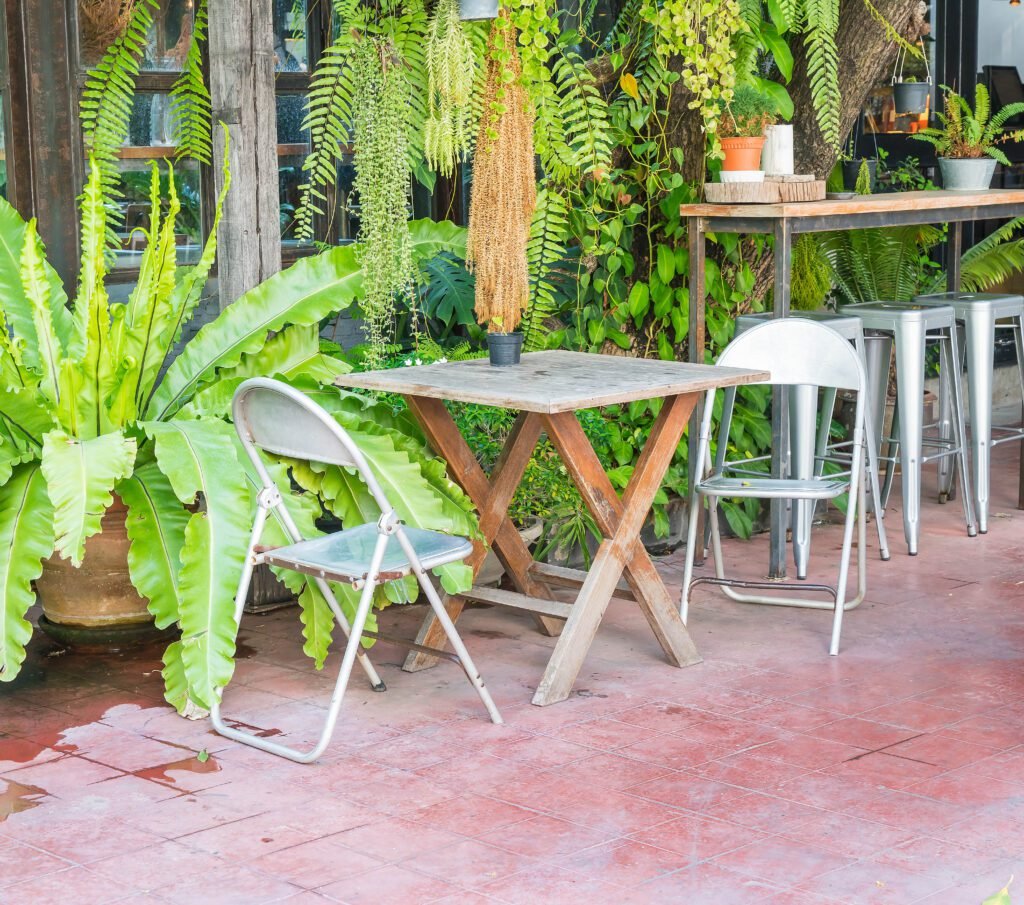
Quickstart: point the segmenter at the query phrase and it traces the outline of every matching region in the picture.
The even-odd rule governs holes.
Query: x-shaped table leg
[[[484,473],[441,400],[407,395],[406,401],[421,425],[433,449],[448,462],[450,475],[459,483],[477,506],[483,542],[477,541],[468,562],[476,577],[490,544],[519,591],[530,596],[551,599],[550,590],[529,574],[533,558],[507,513],[508,507],[539,438],[541,428],[540,415],[520,413],[489,479]],[[432,612],[421,626],[415,643],[426,647],[445,648],[446,635]],[[435,665],[438,659],[422,652],[411,651],[403,668],[411,673]],[[560,619],[536,614],[535,618],[543,631],[550,635],[558,635],[564,623]],[[454,622],[464,607],[463,600],[444,595],[445,607]]]
[[[639,539],[640,531],[699,395],[691,394],[666,398],[621,500],[616,492],[574,413],[570,412],[542,416],[544,426],[605,538],[600,546],[532,701],[537,705],[553,704],[568,697],[623,571],[636,599],[673,666],[683,667],[702,661],[658,572]]]

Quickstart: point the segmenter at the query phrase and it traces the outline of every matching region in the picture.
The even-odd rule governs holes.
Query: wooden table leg
[[[529,574],[533,558],[506,511],[539,438],[541,427],[539,415],[520,413],[489,480],[480,467],[442,401],[423,397],[407,396],[407,403],[423,428],[429,442],[436,453],[447,461],[451,474],[477,506],[483,542],[476,542],[468,563],[476,577],[490,543],[519,591],[532,596],[551,599],[550,589]],[[423,622],[416,639],[416,644],[443,649],[446,637],[434,614],[430,613]],[[411,673],[435,665],[438,659],[422,652],[411,651],[403,668]],[[563,620],[538,614],[534,617],[544,632],[555,636],[561,631]],[[446,609],[453,620],[457,620],[464,606],[461,599],[442,594]]]
[[[693,665],[701,659],[659,574],[638,537],[665,473],[673,457],[698,395],[693,394],[666,399],[621,500],[615,490],[573,412],[543,416],[546,432],[558,450],[568,470],[606,539],[602,543],[533,699],[533,704],[546,705],[567,699],[623,571],[637,601],[673,666]]]

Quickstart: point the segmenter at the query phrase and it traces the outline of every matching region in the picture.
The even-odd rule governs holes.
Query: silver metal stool
[[[992,394],[994,374],[995,334],[996,329],[1012,330],[1017,354],[1018,374],[1024,399],[1024,296],[1013,294],[981,293],[941,293],[916,297],[915,301],[922,304],[951,306],[956,313],[957,320],[963,327],[965,338],[961,352],[967,358],[967,403],[975,501],[980,533],[987,533],[990,490],[990,448],[1001,443],[1024,440],[1024,428],[992,428]],[[942,421],[947,420],[952,400],[943,393]],[[994,430],[1002,432],[1003,436],[993,442],[992,435]],[[952,480],[952,474],[947,472],[943,477],[948,487]],[[962,373],[962,362],[956,373]]]
[[[839,312],[859,317],[865,330],[873,330],[892,335],[895,348],[899,445],[895,457],[883,457],[900,463],[903,494],[904,528],[909,554],[917,555],[920,521],[921,469],[925,462],[950,456],[959,464],[962,484],[964,513],[969,536],[976,536],[977,530],[971,494],[965,490],[969,485],[966,451],[967,447],[960,382],[956,377],[952,363],[960,360],[955,313],[952,307],[901,302],[879,301],[842,306]],[[940,351],[940,371],[952,399],[952,435],[925,439],[923,417],[925,351],[928,340],[938,341]],[[888,360],[873,363],[879,369],[871,376],[875,385],[885,387],[888,379]],[[926,457],[922,450],[926,444],[940,450]]]
[[[850,444],[829,444],[830,414],[835,410],[836,388],[825,388],[821,421],[815,441],[815,422],[818,411],[818,387],[790,386],[789,391],[790,439],[789,472],[794,478],[803,479],[821,476],[830,454]],[[872,420],[874,395],[870,386],[866,395],[868,401],[865,431],[871,509],[875,516],[881,558],[888,561],[890,557],[883,523],[884,509],[878,483],[878,429]],[[795,311],[790,316],[818,322],[832,329],[853,344],[866,370],[868,365],[867,344],[859,318],[828,312]],[[811,529],[817,501],[796,501],[793,511],[793,553],[798,579],[805,579],[808,571]],[[759,324],[774,320],[771,313],[741,315],[736,320],[736,337]],[[726,451],[719,449],[717,458],[722,461]]]

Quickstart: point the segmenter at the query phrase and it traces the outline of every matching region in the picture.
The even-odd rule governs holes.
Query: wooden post
[[[275,96],[274,90],[275,62],[271,0],[209,0],[210,78],[214,128],[214,165],[218,192],[222,184],[219,163],[223,154],[223,133],[217,122],[223,122],[228,128],[231,143],[230,156],[231,181],[219,233],[218,280],[221,309],[281,268],[281,256]]]

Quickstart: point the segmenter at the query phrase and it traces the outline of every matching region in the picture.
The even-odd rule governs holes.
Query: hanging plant
[[[409,90],[402,66],[391,42],[363,37],[358,43],[352,72],[356,82],[354,89],[354,187],[360,205],[359,260],[364,270],[362,307],[368,351],[364,361],[371,369],[382,364],[393,337],[396,296],[412,299],[415,276],[408,223],[408,200],[410,192],[410,171],[408,163],[408,124]]]
[[[662,5],[648,4],[646,16],[656,25],[655,45],[658,55],[667,61],[670,56],[678,56],[682,62],[680,77],[682,83],[694,96],[689,107],[699,110],[705,133],[709,136],[711,157],[721,157],[717,128],[722,108],[731,101],[736,80],[735,66],[737,54],[734,38],[747,29],[738,0],[696,0],[667,0]]]
[[[467,266],[476,274],[475,307],[477,320],[492,332],[512,332],[518,327],[529,298],[527,247],[536,200],[533,135],[533,110],[522,82],[522,70],[516,46],[516,33],[504,9],[492,27],[488,47],[483,109],[473,166],[473,186],[467,242]]]
[[[471,41],[460,18],[459,0],[439,0],[429,26],[426,50],[426,61],[428,80],[428,114],[424,127],[424,151],[428,166],[445,176],[451,176],[459,160],[469,150],[472,133],[472,97],[476,74],[476,58]]]

